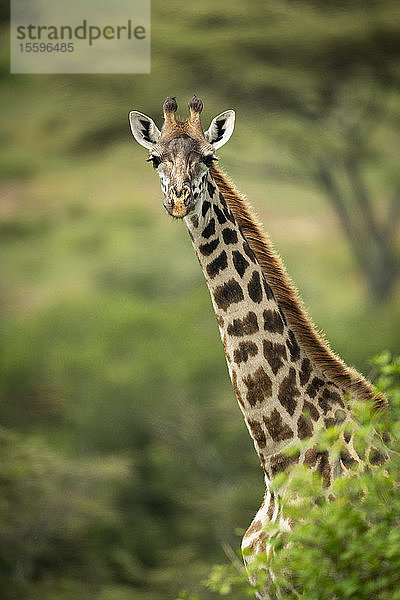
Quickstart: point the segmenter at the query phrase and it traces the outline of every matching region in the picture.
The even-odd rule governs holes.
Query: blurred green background
[[[126,115],[131,108],[150,114],[161,126],[162,102],[169,94],[177,97],[182,118],[193,92],[204,100],[203,125],[227,107],[237,110],[237,126],[229,144],[220,151],[220,163],[251,201],[300,290],[312,317],[344,359],[370,375],[369,359],[384,348],[399,353],[400,175],[398,166],[400,111],[400,14],[397,0],[293,1],[276,0],[183,2],[152,0],[152,71],[150,75],[9,75],[8,13],[4,5],[1,11],[0,261],[1,271],[0,587],[3,599],[62,600],[82,598],[101,600],[173,600],[184,587],[206,599],[215,597],[201,585],[213,563],[226,561],[259,507],[263,493],[262,473],[230,385],[209,296],[183,224],[169,219],[163,210],[158,178],[130,134]]]

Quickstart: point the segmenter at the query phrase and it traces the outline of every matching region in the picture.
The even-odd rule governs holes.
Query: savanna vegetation
[[[210,301],[184,226],[164,215],[158,179],[129,132],[127,112],[134,107],[161,122],[161,104],[167,95],[177,96],[182,117],[193,92],[205,100],[204,123],[226,108],[237,109],[237,128],[219,161],[256,208],[316,321],[344,359],[374,377],[370,358],[384,350],[399,353],[399,144],[400,94],[398,7],[395,0],[334,2],[214,2],[190,3],[154,1],[152,8],[152,73],[148,75],[9,75],[8,15],[1,8],[0,103],[1,108],[0,169],[1,359],[0,368],[0,587],[3,600],[66,600],[82,598],[101,600],[163,600],[176,597],[183,588],[205,600],[215,598],[222,581],[209,571],[214,563],[230,563],[263,496],[262,473],[231,389]],[[223,573],[232,599],[245,597],[244,587]],[[397,548],[382,525],[378,534],[397,560]],[[352,597],[361,599],[359,580],[355,579]],[[388,586],[386,594],[368,597],[395,598]]]

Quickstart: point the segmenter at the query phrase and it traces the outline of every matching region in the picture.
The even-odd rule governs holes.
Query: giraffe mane
[[[302,301],[294,284],[288,275],[281,259],[272,246],[260,223],[253,216],[249,205],[244,196],[237,191],[233,185],[221,171],[213,166],[210,171],[220,191],[224,197],[237,222],[256,256],[261,267],[287,320],[297,339],[308,355],[327,378],[341,388],[353,394],[357,398],[363,400],[373,400],[375,409],[388,409],[388,402],[384,395],[375,392],[371,383],[365,379],[363,375],[353,368],[348,367],[341,358],[332,351],[322,332],[317,329],[308,315]]]

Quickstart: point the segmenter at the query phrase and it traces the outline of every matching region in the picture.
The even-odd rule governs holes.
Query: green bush
[[[115,502],[115,496],[128,477],[130,469],[129,461],[120,457],[100,457],[70,458],[54,450],[39,437],[23,435],[0,428],[0,574],[1,599],[8,600],[27,598],[34,600],[59,599],[77,597],[90,597],[89,589],[97,593],[101,590],[104,578],[105,561],[99,550],[99,531],[114,528],[120,519]]]
[[[250,573],[256,580],[256,588],[266,586],[271,597],[300,598],[305,600],[362,599],[400,600],[400,456],[398,449],[400,434],[400,358],[393,360],[387,352],[374,359],[374,363],[378,371],[377,388],[386,394],[391,404],[391,411],[377,413],[364,403],[353,404],[357,422],[351,429],[355,445],[367,447],[371,441],[378,450],[384,448],[383,437],[386,441],[390,460],[363,471],[357,464],[347,473],[334,482],[332,488],[334,499],[327,500],[321,478],[304,467],[295,467],[288,473],[278,475],[273,482],[274,489],[285,487],[284,498],[285,514],[295,520],[297,524],[290,533],[280,533],[274,525],[268,530],[274,550],[269,559],[259,555],[250,568]],[[231,597],[245,597],[254,595],[254,588],[248,582],[246,570],[235,563],[227,567],[216,565],[206,584],[210,589]],[[345,426],[341,425],[316,433],[317,439],[308,440],[307,445],[311,446],[317,442],[321,450],[328,449],[332,452],[341,452],[340,436]],[[267,567],[276,575],[273,581],[267,573]]]

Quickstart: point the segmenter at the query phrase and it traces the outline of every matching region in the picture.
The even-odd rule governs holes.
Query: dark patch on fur
[[[258,421],[250,420],[248,420],[248,424],[250,428],[253,437],[257,443],[258,447],[261,449],[265,448],[266,444],[266,437],[261,425]]]
[[[247,362],[248,358],[256,356],[258,353],[258,348],[255,343],[250,341],[240,342],[238,347],[234,352],[234,360],[238,365],[242,362]]]
[[[278,371],[287,359],[287,353],[285,345],[278,343],[272,342],[268,340],[263,340],[263,350],[264,356],[267,360],[275,376]]]
[[[323,451],[319,453],[320,458],[319,461],[318,470],[321,474],[325,485],[327,487],[331,484],[331,470],[329,460],[329,456],[327,451]]]
[[[313,427],[312,422],[310,418],[307,418],[302,415],[299,418],[297,426],[298,432],[298,437],[302,440],[309,437],[313,434]]]
[[[318,400],[318,404],[321,409],[323,413],[323,414],[327,414],[329,412],[330,406],[329,402],[325,399],[322,397],[321,396]]]
[[[263,419],[269,433],[272,439],[276,442],[287,440],[292,438],[294,434],[292,430],[283,420],[279,412],[274,408],[271,412],[269,417],[264,416]]]
[[[272,381],[262,367],[260,367],[252,374],[242,378],[248,389],[246,396],[248,402],[253,408],[258,403],[262,403],[267,398],[271,396],[272,388]]]
[[[254,271],[250,280],[248,284],[248,292],[251,299],[255,302],[260,303],[262,299],[262,290],[260,278],[260,275],[258,271]]]
[[[247,241],[244,241],[243,244],[243,249],[246,254],[250,259],[252,262],[256,264],[257,262],[256,256],[255,255],[253,251]]]
[[[263,314],[264,320],[264,330],[269,331],[272,333],[283,333],[284,329],[284,325],[281,317],[278,311],[267,309],[269,310],[264,310]]]
[[[357,462],[350,454],[347,449],[343,449],[340,453],[340,459],[344,467],[347,469],[351,468]]]
[[[267,511],[267,515],[270,520],[271,518],[272,520],[275,507],[275,503],[273,495],[271,493],[270,502]]]
[[[310,448],[305,452],[304,459],[304,464],[313,467],[316,465],[318,458],[319,454],[316,448],[312,447],[314,448]]]
[[[304,400],[303,410],[303,414],[309,414],[311,417],[313,421],[318,421],[319,417],[319,412],[315,406],[311,403],[306,400]]]
[[[289,338],[286,342],[288,348],[290,352],[291,358],[293,362],[297,361],[300,357],[300,349],[295,338],[293,331],[289,329],[288,334]]]
[[[382,464],[387,460],[387,456],[382,452],[376,448],[375,447],[371,447],[369,452],[368,459],[369,463],[373,465],[377,465]]]
[[[226,252],[223,250],[220,255],[215,258],[212,262],[208,264],[206,268],[207,272],[211,279],[212,279],[222,271],[227,268],[228,265]]]
[[[254,312],[250,311],[246,316],[241,319],[234,319],[232,323],[228,325],[227,332],[230,335],[238,337],[241,337],[245,335],[249,335],[258,332],[259,328],[256,314]]]
[[[324,382],[323,380],[317,377],[314,377],[311,382],[306,389],[306,391],[310,398],[314,398],[316,395],[319,389],[323,386]]]
[[[214,211],[217,217],[218,221],[221,225],[225,223],[226,223],[227,220],[223,213],[217,205],[213,205]]]
[[[322,476],[324,481],[324,485],[327,486],[330,484],[330,475],[331,471],[329,461],[329,456],[327,451],[319,451],[314,447],[308,449],[305,454],[304,459],[304,464],[312,468],[318,465],[317,469]]]
[[[226,228],[222,230],[222,234],[225,244],[236,244],[238,240],[237,233],[234,229],[228,228]]]
[[[298,455],[291,456],[287,456],[281,453],[271,456],[270,465],[272,476],[276,475],[278,472],[282,472],[286,470],[290,465],[297,463],[299,459]]]
[[[234,279],[230,279],[229,281],[217,287],[213,293],[215,301],[218,307],[226,311],[232,303],[233,304],[238,303],[244,299],[243,293],[241,288],[238,282]]]
[[[224,197],[220,192],[219,194],[219,198],[222,208],[224,214],[226,218],[234,224],[236,223],[235,219],[232,212],[229,209],[227,205],[226,201]]]
[[[206,244],[200,245],[199,249],[201,253],[205,256],[208,256],[212,254],[214,250],[218,247],[219,243],[219,239],[217,238]]]
[[[213,235],[215,234],[215,220],[216,219],[212,218],[209,223],[204,229],[202,233],[202,236],[208,239]]]
[[[300,394],[296,384],[296,373],[295,369],[291,366],[288,376],[283,379],[279,387],[278,398],[283,407],[284,407],[291,416],[293,415],[297,405],[296,399]]]
[[[207,183],[207,188],[209,196],[212,198],[214,194],[216,189],[214,185],[209,181]]]
[[[344,404],[341,397],[340,397],[339,393],[329,389],[330,388],[325,388],[323,391],[322,396],[324,400],[328,401],[329,405],[332,406],[332,404],[337,404],[344,408]]]
[[[232,224],[236,224],[235,218],[232,212],[227,208],[223,210],[226,217]]]
[[[207,213],[211,206],[211,203],[209,201],[205,200],[203,203],[202,208],[202,216],[205,217]]]
[[[263,276],[263,284],[265,293],[268,300],[274,299],[274,295],[272,289],[269,284],[268,284],[264,275]],[[279,308],[282,318],[284,321],[285,325],[287,324],[284,316],[283,313],[280,308]]]
[[[309,359],[305,357],[302,361],[301,366],[301,370],[299,374],[299,378],[301,386],[305,386],[308,382],[312,371],[311,363]]]
[[[246,270],[249,265],[249,263],[239,251],[236,250],[232,252],[233,262],[234,265],[236,270],[240,276],[242,278]]]

